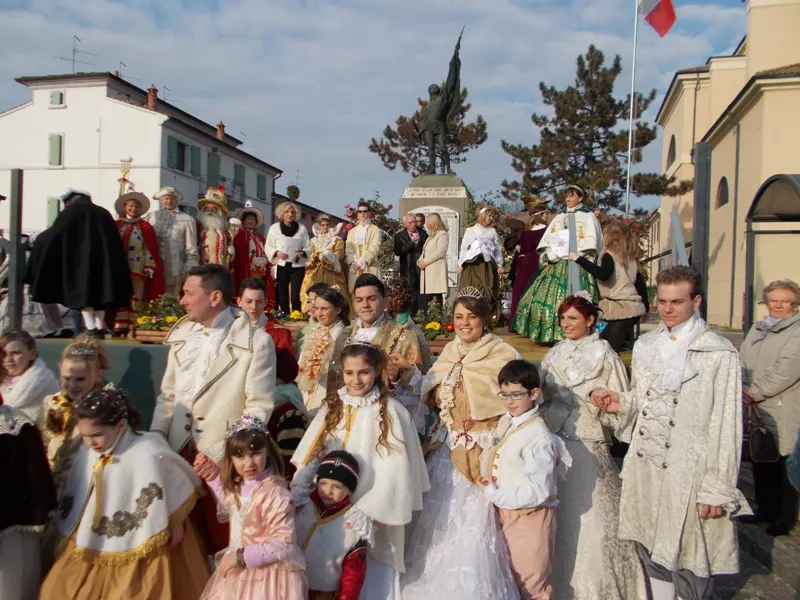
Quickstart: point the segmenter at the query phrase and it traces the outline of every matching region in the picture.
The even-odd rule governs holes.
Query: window
[[[63,166],[63,134],[51,134],[49,137],[49,166]]]
[[[190,146],[190,174],[196,177],[200,177],[201,173],[201,152],[199,147],[195,146]]]
[[[187,168],[186,161],[186,154],[188,149],[188,145],[173,136],[167,136],[167,167],[173,169],[186,172]]]
[[[209,187],[217,187],[220,182],[220,156],[215,152],[209,152],[207,159],[207,183]]]
[[[727,204],[729,200],[729,188],[727,178],[723,176],[720,181],[718,185],[716,196],[716,208],[719,208]]]
[[[188,145],[178,140],[177,145],[176,165],[175,168],[181,171],[186,172],[186,156]]]
[[[245,166],[238,164],[234,164],[234,183],[241,192],[243,196],[245,192]]]
[[[64,91],[54,91],[50,93],[50,107],[64,107]]]
[[[258,199],[266,200],[267,196],[267,184],[266,175],[258,174],[257,177],[257,188],[256,195]]]
[[[53,223],[57,217],[60,211],[60,199],[57,197],[51,197],[47,199],[47,226],[50,227]]]
[[[673,134],[670,139],[667,156],[666,163],[666,168],[668,168],[675,162],[676,158],[676,142],[675,137]]]

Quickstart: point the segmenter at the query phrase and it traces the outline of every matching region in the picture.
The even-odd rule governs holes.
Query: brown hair
[[[101,341],[91,338],[86,334],[82,334],[74,340],[62,351],[61,363],[67,360],[84,362],[90,370],[94,369],[102,373],[106,372],[110,367],[110,363],[106,347]]]
[[[605,251],[613,255],[622,262],[626,263],[630,261],[638,261],[641,256],[641,249],[637,237],[629,226],[623,223],[615,223],[606,227],[603,232],[603,246]]]
[[[339,377],[340,385],[344,385],[343,371],[345,359],[358,357],[362,358],[372,367],[376,370],[376,384],[380,394],[379,403],[380,433],[375,451],[379,451],[382,446],[388,454],[393,450],[389,438],[392,427],[392,419],[388,412],[387,406],[390,395],[384,376],[387,360],[385,352],[377,347],[365,344],[352,344],[344,346],[339,363],[340,367]],[[325,417],[324,434],[320,436],[314,452],[324,449],[322,446],[324,439],[334,431],[344,415],[344,404],[336,391],[326,397],[323,403],[327,410]]]
[[[20,342],[29,350],[36,350],[36,346],[35,339],[26,331],[21,330],[17,331],[11,331],[0,337],[0,348],[4,347],[11,342]]]
[[[691,293],[692,299],[702,294],[701,277],[699,273],[691,267],[683,266],[673,266],[658,273],[656,280],[658,286],[665,285],[672,285],[684,282],[689,283],[691,288]]]
[[[598,307],[588,300],[579,296],[573,295],[567,297],[560,305],[557,312],[559,318],[563,316],[563,314],[571,308],[575,309],[578,312],[588,321],[590,317],[594,318],[593,326],[597,325],[599,314]]]
[[[266,449],[267,457],[266,467],[284,477],[284,464],[280,456],[280,451],[275,443],[266,432],[258,429],[244,429],[235,433],[226,439],[225,446],[225,455],[221,465],[220,472],[223,488],[230,493],[237,493],[242,483],[243,478],[237,473],[232,459],[250,454],[256,454]]]
[[[554,211],[548,207],[532,216],[528,229],[532,229],[536,225],[548,225],[552,219]]]
[[[457,297],[454,303],[453,309],[460,305],[476,315],[483,320],[486,327],[490,326],[491,318],[491,305],[487,299],[468,296],[464,296],[462,297]]]
[[[411,304],[411,289],[408,281],[405,277],[399,276],[390,282],[386,298],[386,309],[393,318],[402,313],[408,311]]]

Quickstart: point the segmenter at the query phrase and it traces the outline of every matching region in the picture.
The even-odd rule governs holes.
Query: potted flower
[[[437,299],[430,301],[427,312],[418,311],[414,318],[416,324],[420,327],[429,343],[432,354],[439,355],[445,346],[454,336],[454,325],[449,319],[447,314]]]
[[[298,331],[307,324],[308,318],[304,313],[298,310],[294,310],[290,314],[281,316],[276,318],[281,324],[292,332],[292,335],[296,337]]]
[[[173,326],[185,313],[178,300],[171,295],[165,294],[150,302],[142,301],[133,302],[137,315],[133,329],[133,338],[143,343],[162,343]]]

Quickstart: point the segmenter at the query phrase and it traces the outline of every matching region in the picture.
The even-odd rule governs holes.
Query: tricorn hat
[[[182,201],[183,197],[181,192],[173,187],[169,186],[164,186],[157,191],[153,196],[153,199],[158,200],[165,196],[174,196],[179,204]]]
[[[141,214],[143,215],[149,211],[151,202],[144,193],[133,191],[129,191],[118,198],[115,202],[115,210],[118,215],[124,216],[124,206],[126,202],[133,200],[138,201],[141,206]]]
[[[223,189],[219,188],[208,188],[204,197],[198,200],[197,205],[198,210],[202,211],[206,205],[213,204],[219,207],[227,217],[228,212],[227,203],[227,197]]]
[[[252,201],[248,200],[245,204],[245,206],[237,212],[237,216],[243,223],[245,218],[248,214],[252,214],[256,217],[257,221],[256,227],[258,228],[262,226],[265,222],[265,218],[263,212],[259,209],[253,205]]]

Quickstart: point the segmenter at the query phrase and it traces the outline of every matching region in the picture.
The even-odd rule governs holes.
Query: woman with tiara
[[[479,598],[483,600],[518,600],[519,596],[504,539],[497,522],[494,507],[485,497],[481,487],[480,457],[483,449],[492,448],[494,441],[494,428],[506,409],[499,396],[498,373],[507,363],[521,357],[515,349],[488,330],[491,319],[490,303],[476,288],[463,288],[455,301],[453,321],[457,338],[447,345],[422,382],[422,400],[439,413],[439,423],[430,431],[428,469],[432,489],[424,496],[423,510],[413,524],[406,547],[407,571],[402,580],[403,600],[428,600],[432,598]]]
[[[594,278],[589,272],[579,267],[575,259],[583,255],[594,260],[603,246],[602,226],[590,209],[584,204],[586,192],[579,185],[571,185],[566,188],[566,211],[555,216],[541,240],[537,249],[540,255],[540,265],[538,274],[519,302],[513,324],[513,330],[537,343],[551,344],[564,340],[564,334],[559,325],[558,308],[566,297],[581,290],[588,292],[593,299],[597,300],[597,290]]]

